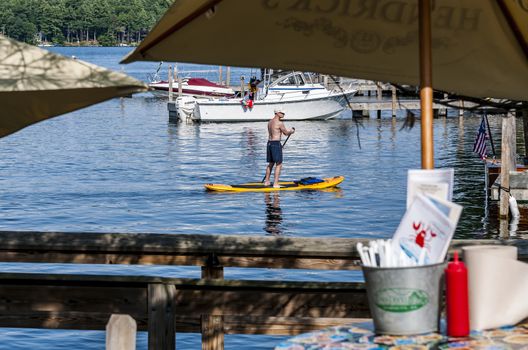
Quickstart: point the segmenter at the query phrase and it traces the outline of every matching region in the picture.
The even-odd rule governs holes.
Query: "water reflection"
[[[309,191],[312,192],[323,192],[334,193],[335,198],[344,198],[343,191],[340,187],[332,187],[330,188],[322,189],[315,191]]]
[[[518,203],[519,208],[520,217],[511,217],[507,220],[503,219],[499,219],[499,201],[494,201],[488,200],[486,203],[485,212],[485,216],[482,220],[484,224],[484,228],[488,238],[517,238],[526,239],[528,235],[528,203]]]
[[[240,158],[240,163],[252,169],[259,168],[259,157],[266,153],[261,147],[261,139],[259,136],[259,132],[254,130],[254,128],[250,127],[243,127],[240,140],[240,149],[243,150],[241,160]]]
[[[383,138],[383,123],[385,122],[380,119],[377,119],[377,142],[376,144],[378,152],[381,150],[382,150],[384,141]]]
[[[390,140],[391,150],[395,150],[396,148],[396,129],[397,123],[396,118],[391,118],[391,127],[390,125],[391,133]]]
[[[509,232],[508,232],[510,237],[515,237],[517,234],[519,222],[520,221],[519,217],[513,217],[510,222],[509,225]]]
[[[243,135],[244,145],[249,155],[254,156],[256,155],[259,150],[259,137],[251,127],[247,127],[245,128],[244,128],[242,133]]]
[[[266,215],[264,231],[271,235],[281,235],[283,232],[282,222],[283,220],[282,214],[282,210],[280,206],[280,196],[278,192],[271,193],[265,193]]]
[[[458,158],[459,157],[463,157],[465,151],[464,146],[465,148],[465,138],[464,121],[464,117],[460,117],[458,120],[458,141],[456,145],[456,150]]]

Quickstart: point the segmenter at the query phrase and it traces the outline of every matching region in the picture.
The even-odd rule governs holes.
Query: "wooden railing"
[[[0,327],[18,327],[104,330],[111,314],[129,314],[137,323],[138,330],[148,330],[149,349],[175,349],[175,332],[201,332],[203,349],[223,349],[223,334],[272,334],[291,335],[333,325],[346,323],[358,318],[370,317],[364,283],[237,280],[223,280],[223,272],[226,267],[335,270],[356,270],[360,268],[355,246],[359,239],[332,239],[228,236],[218,235],[68,233],[34,232],[0,232],[0,262],[13,262],[97,264],[193,265],[202,267],[202,277],[193,279],[116,275],[56,274],[38,273],[0,273]],[[521,260],[528,260],[528,249],[526,241],[469,240],[453,242],[453,248],[469,244],[513,244],[518,246]]]

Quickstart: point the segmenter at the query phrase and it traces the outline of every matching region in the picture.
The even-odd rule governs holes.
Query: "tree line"
[[[173,0],[0,0],[0,33],[15,39],[32,44],[51,43],[58,45],[98,45],[109,46],[136,43],[142,39],[173,2]]]

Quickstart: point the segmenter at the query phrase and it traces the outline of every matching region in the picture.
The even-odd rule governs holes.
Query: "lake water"
[[[403,129],[403,118],[363,119],[360,126],[351,121],[351,111],[344,112],[340,120],[285,123],[296,130],[286,145],[282,179],[344,175],[346,179],[337,191],[225,194],[204,192],[203,183],[232,183],[262,179],[265,167],[266,123],[192,124],[169,122],[166,101],[145,93],[129,98],[112,100],[34,125],[0,140],[0,188],[0,230],[66,231],[225,234],[236,235],[277,235],[301,237],[349,237],[374,238],[392,236],[405,209],[407,169],[421,167],[419,120],[413,129]],[[471,151],[480,120],[479,116],[466,116],[462,122],[456,117],[437,119],[434,124],[435,166],[455,168],[454,201],[465,206],[456,234],[458,238],[493,238],[498,234],[496,221],[488,219],[484,194],[484,165]],[[0,329],[0,349],[67,349],[88,350],[104,348],[104,332]],[[187,277],[199,277],[199,269],[160,267],[46,265],[41,271],[77,273],[122,273]],[[359,273],[335,273],[308,271],[275,272],[268,270],[245,271],[226,269],[226,278],[342,280],[359,280]],[[85,60],[118,71],[123,69],[118,63],[130,48],[50,48],[55,52]],[[226,335],[226,349],[270,349],[284,337]],[[124,67],[126,73],[143,80],[159,66],[157,62],[131,64]],[[178,349],[200,349],[200,336],[196,334],[177,334]],[[3,271],[34,271],[33,264],[0,264]],[[498,149],[501,122],[499,117],[489,117]],[[247,69],[232,69],[233,82],[258,72]],[[137,349],[146,349],[146,333],[140,333]],[[194,65],[179,65],[180,70],[205,69]],[[516,234],[523,235],[527,230],[521,226]]]

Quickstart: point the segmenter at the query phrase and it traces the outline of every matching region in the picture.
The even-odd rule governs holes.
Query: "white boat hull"
[[[279,99],[254,101],[253,107],[249,108],[241,103],[241,99],[215,100],[207,100],[197,101],[191,118],[196,121],[217,122],[236,122],[259,121],[269,121],[274,115],[274,110],[279,107],[286,111],[284,120],[327,120],[337,117],[347,106],[345,95],[349,98],[355,94],[355,91],[346,91],[345,94],[341,93],[331,93],[324,96],[311,97],[307,95],[305,98],[285,99]]]

